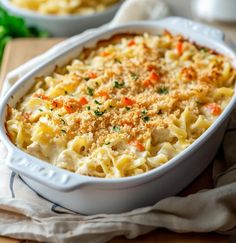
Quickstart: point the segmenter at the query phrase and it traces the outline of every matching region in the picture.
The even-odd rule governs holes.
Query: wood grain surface
[[[17,39],[10,42],[6,48],[1,73],[1,83],[3,83],[4,78],[9,71],[17,67],[21,64],[45,51],[56,43],[60,42],[63,39],[46,39],[42,40],[36,39]],[[111,241],[111,243],[126,243],[143,242],[152,243],[156,242],[165,243],[214,243],[212,242],[220,243],[224,243],[229,242],[228,237],[226,236],[219,235],[215,233],[199,234],[198,233],[180,234],[172,232],[162,229],[158,229],[148,234],[141,236],[133,240],[129,240],[122,237],[118,237]],[[211,174],[212,170],[212,166],[209,166],[195,181],[179,194],[183,196],[194,193],[204,188],[211,188],[212,186]],[[11,243],[30,242],[28,241],[20,241],[12,239],[0,237],[0,243]]]

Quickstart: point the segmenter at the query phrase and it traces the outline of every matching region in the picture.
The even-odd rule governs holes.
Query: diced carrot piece
[[[153,69],[150,74],[149,80],[150,79],[152,81],[159,81],[160,79],[160,77]]]
[[[106,57],[110,55],[111,54],[105,51],[104,51],[99,54],[103,57]]]
[[[123,125],[127,125],[131,127],[134,127],[134,123],[132,121],[128,120],[122,120],[121,123]]]
[[[88,76],[90,79],[94,79],[97,78],[97,74],[96,74],[92,72],[91,71],[88,75]]]
[[[64,105],[64,107],[68,114],[69,113],[73,113],[74,111],[72,106],[70,105]]]
[[[135,40],[132,40],[128,42],[128,46],[132,46],[136,44]]]
[[[89,102],[88,101],[85,97],[81,97],[83,98],[80,98],[79,103],[81,105],[85,105]]]
[[[106,99],[110,98],[109,97],[109,94],[105,91],[101,91],[96,94],[96,96],[100,97],[98,96],[102,97],[101,96],[105,98]]]
[[[156,66],[150,64],[150,65],[147,66],[147,70],[150,72],[156,69]]]
[[[219,105],[218,105],[215,103],[209,103],[204,106],[209,110],[212,115],[217,116],[221,114],[222,110]]]
[[[183,43],[182,42],[178,42],[177,46],[176,47],[177,51],[179,55],[182,55],[183,51]]]
[[[61,104],[63,103],[57,100],[53,100],[52,102],[52,106],[55,108],[61,108],[63,104]]]
[[[123,97],[122,100],[122,104],[125,106],[130,106],[134,104],[135,102],[131,99],[127,97]]]
[[[142,142],[141,144],[138,140],[132,139],[134,140],[129,141],[129,144],[135,147],[140,151],[144,151],[145,149],[143,145],[142,146]]]
[[[152,82],[148,79],[147,79],[143,81],[143,85],[144,87],[148,87],[152,85]]]
[[[35,97],[40,98],[44,100],[49,100],[49,97],[43,94],[38,94],[36,93],[32,96]]]

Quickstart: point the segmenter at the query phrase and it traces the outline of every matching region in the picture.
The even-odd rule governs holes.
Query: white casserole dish
[[[32,26],[37,27],[48,32],[53,36],[63,37],[68,36],[76,35],[85,30],[93,27],[97,27],[110,21],[111,20],[122,3],[122,1],[116,4],[101,12],[96,13],[87,15],[81,15],[77,14],[71,15],[45,15],[15,6],[8,0],[1,0],[2,6],[10,13],[16,16],[22,17],[26,22],[28,26]]]
[[[139,33],[148,32],[154,34],[160,33],[164,28],[174,34],[181,34],[187,38],[201,45],[209,47],[232,58],[234,67],[236,67],[236,58],[235,53],[223,42],[223,35],[221,31],[187,20],[180,18],[168,18],[161,21],[151,22],[137,22],[111,28],[91,35],[83,39],[60,54],[41,64],[18,81],[5,96],[0,107],[0,113],[1,117],[0,130],[1,137],[9,152],[7,159],[7,163],[10,168],[21,176],[26,183],[41,195],[57,204],[83,214],[110,213],[118,213],[153,204],[162,198],[176,194],[186,186],[203,171],[212,160],[216,153],[224,134],[230,114],[236,103],[236,97],[235,93],[232,99],[223,112],[215,122],[204,134],[185,150],[165,164],[146,173],[136,176],[118,179],[107,179],[84,176],[61,169],[25,153],[15,146],[9,139],[6,134],[4,123],[5,124],[7,104],[14,106],[25,93],[30,89],[34,82],[34,77],[45,75],[52,73],[56,65],[64,65],[70,60],[77,56],[79,51],[84,47],[91,47],[95,45],[98,40],[109,38],[115,34],[120,33]]]

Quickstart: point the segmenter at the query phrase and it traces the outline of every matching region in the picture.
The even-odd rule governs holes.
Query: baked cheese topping
[[[235,81],[236,72],[231,63],[230,59],[207,48],[198,46],[180,36],[174,36],[166,32],[161,35],[142,34],[138,35],[128,34],[117,35],[108,40],[99,42],[95,48],[84,49],[75,60],[63,67],[56,67],[54,73],[47,77],[37,77],[33,88],[22,99],[15,108],[9,106],[9,112],[6,124],[8,134],[13,143],[26,152],[59,167],[84,175],[107,178],[114,178],[131,176],[146,172],[165,163],[186,148],[207,130],[224,109],[230,100],[234,92],[233,86]]]

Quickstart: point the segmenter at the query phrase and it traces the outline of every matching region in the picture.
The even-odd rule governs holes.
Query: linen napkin
[[[216,160],[213,174],[215,185],[214,189],[206,190],[184,197],[170,197],[157,202],[155,205],[138,209],[122,214],[104,214],[88,216],[77,214],[61,207],[46,200],[31,189],[13,172],[8,169],[5,164],[5,160],[7,151],[1,142],[0,145],[0,235],[21,239],[35,240],[39,241],[60,243],[61,242],[105,242],[116,236],[123,235],[130,239],[151,231],[159,227],[163,227],[178,232],[206,232],[217,231],[222,233],[231,234],[236,233],[236,183],[236,110],[232,115],[230,123],[225,135],[222,147],[224,151],[225,160]],[[168,14],[168,9],[165,4],[158,0],[126,0],[111,24],[115,24],[137,19],[156,19],[164,16]],[[28,62],[9,74],[6,79],[4,85],[4,92],[23,75],[44,59],[66,49],[72,43],[96,30],[89,30],[82,34],[71,38],[56,46],[44,54]],[[133,13],[132,9],[135,9],[135,13]]]

